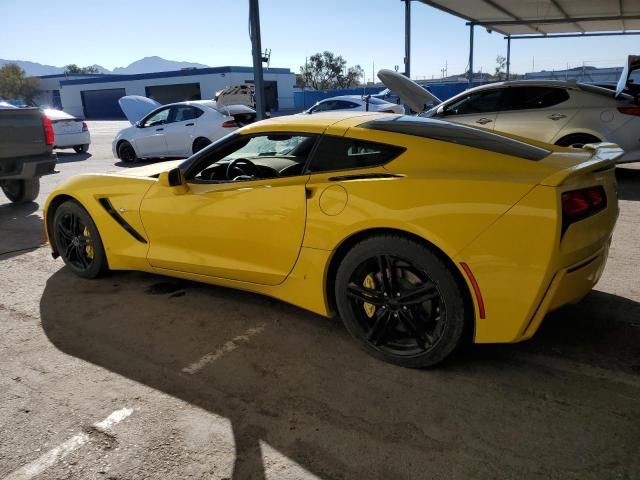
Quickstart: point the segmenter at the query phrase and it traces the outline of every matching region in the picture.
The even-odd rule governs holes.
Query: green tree
[[[358,85],[363,74],[362,68],[358,65],[347,68],[347,61],[341,56],[329,51],[325,51],[321,53],[319,52],[309,57],[307,64],[300,67],[300,74],[305,85],[309,85],[318,90],[337,88],[347,88],[353,86]]]
[[[75,64],[70,64],[66,66],[65,65],[65,69],[64,73],[69,74],[95,74],[99,73],[98,69],[93,66],[80,67]]]
[[[28,104],[32,103],[35,97],[41,93],[39,86],[39,81],[37,78],[27,77],[25,72],[22,68],[15,64],[7,64],[0,68],[0,98],[13,99],[22,99]]]

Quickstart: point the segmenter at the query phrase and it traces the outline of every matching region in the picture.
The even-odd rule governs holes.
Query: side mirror
[[[175,193],[185,193],[188,189],[186,181],[182,172],[178,167],[175,168],[168,171],[161,172],[158,178],[158,183],[162,186],[175,189]]]
[[[441,116],[442,116],[446,115],[445,111],[445,107],[446,106],[442,105],[438,107],[436,111],[436,115]]]

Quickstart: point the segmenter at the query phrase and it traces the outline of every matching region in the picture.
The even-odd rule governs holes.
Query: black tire
[[[137,155],[134,149],[130,143],[124,140],[118,147],[118,156],[123,162],[128,163],[137,163],[138,159]]]
[[[565,147],[582,148],[585,144],[594,143],[598,143],[602,141],[598,138],[588,134],[573,134],[565,137],[557,141],[556,145]]]
[[[200,137],[195,140],[193,144],[192,151],[194,154],[199,151],[206,147],[212,143],[209,139],[202,137]]]
[[[108,265],[103,245],[97,227],[86,210],[76,202],[71,199],[63,203],[55,210],[51,229],[51,237],[56,250],[67,266],[77,275],[84,278],[96,278],[105,274],[108,270]]]
[[[87,144],[83,144],[85,145],[77,145],[73,147],[74,151],[79,154],[87,152],[89,148],[89,145]]]
[[[335,289],[335,298],[338,311],[348,331],[368,353],[381,360],[405,367],[420,368],[432,366],[446,359],[463,342],[467,315],[463,293],[451,271],[436,254],[419,242],[396,235],[372,236],[355,245],[343,258],[337,270]]]
[[[9,180],[2,183],[2,190],[9,200],[15,203],[30,202],[35,200],[39,194],[40,188],[40,181],[39,177],[23,180]]]

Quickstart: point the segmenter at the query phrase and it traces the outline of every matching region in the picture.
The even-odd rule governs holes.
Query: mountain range
[[[125,67],[117,67],[112,70],[107,69],[99,65],[93,65],[99,73],[110,74],[131,74],[148,73],[177,70],[188,68],[205,68],[209,66],[203,64],[190,62],[168,60],[157,56],[150,56],[133,62]],[[21,60],[12,60],[0,59],[0,67],[9,63],[13,63],[18,65],[23,68],[28,76],[38,76],[64,73],[64,67],[60,67]]]

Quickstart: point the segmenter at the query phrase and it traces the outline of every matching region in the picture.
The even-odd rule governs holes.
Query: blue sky
[[[0,0],[0,58],[28,60],[59,66],[71,63],[86,65],[97,63],[107,68],[126,65],[142,57],[156,55],[169,59],[199,62],[213,66],[230,65],[252,65],[248,32],[248,0]],[[263,47],[272,49],[272,67],[288,67],[297,72],[305,57],[322,50],[330,50],[343,56],[351,64],[360,64],[370,78],[374,61],[376,69],[401,65],[404,52],[404,27],[403,4],[398,0],[296,0],[260,0],[262,37]],[[512,71],[521,73],[535,69],[564,69],[567,65],[619,66],[630,53],[640,53],[640,36],[512,41]],[[449,74],[463,72],[468,62],[468,30],[463,21],[422,4],[413,3],[412,77],[437,77],[447,61]],[[500,34],[490,34],[476,27],[474,70],[493,71],[497,54],[506,55],[506,42]]]

